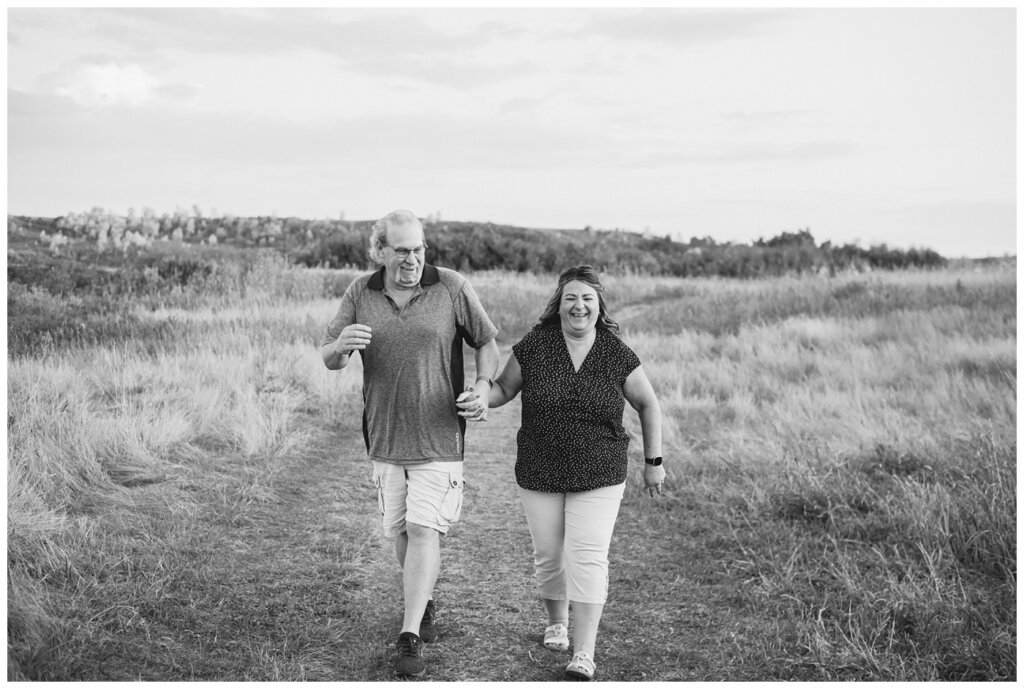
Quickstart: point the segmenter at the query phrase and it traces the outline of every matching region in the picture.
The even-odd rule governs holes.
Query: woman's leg
[[[567,595],[572,602],[574,622],[574,651],[584,651],[594,656],[597,632],[607,594],[608,582],[608,554],[611,538],[625,486],[618,485],[580,493],[567,494],[565,506],[565,559]]]
[[[568,626],[569,610],[569,602],[567,598],[557,599],[552,599],[544,598],[543,600],[548,618],[548,625],[561,624]]]
[[[520,497],[524,506],[534,548],[534,560],[537,583],[549,620],[549,624],[568,624],[568,600],[566,596],[565,572],[563,562],[564,520],[565,495],[558,493],[546,493],[519,488]]]
[[[583,603],[574,600],[572,604],[574,624],[573,641],[573,652],[583,651],[587,653],[593,658],[595,653],[597,633],[604,605],[592,603]]]

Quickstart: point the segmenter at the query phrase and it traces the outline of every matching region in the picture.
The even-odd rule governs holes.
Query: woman
[[[603,287],[594,268],[583,264],[561,272],[556,291],[536,326],[514,346],[507,364],[489,392],[487,407],[500,407],[522,392],[522,424],[517,437],[518,452],[515,473],[533,542],[536,575],[548,617],[543,644],[551,650],[568,651],[569,602],[572,602],[575,635],[574,654],[564,673],[571,679],[593,680],[596,635],[607,594],[609,546],[627,475],[627,435],[622,426],[624,399],[639,413],[643,438],[645,487],[652,497],[660,492],[666,474],[661,464],[661,414],[655,393],[634,352],[617,337],[618,326],[607,314]],[[467,417],[482,420],[487,414],[482,400],[471,394],[460,406]]]

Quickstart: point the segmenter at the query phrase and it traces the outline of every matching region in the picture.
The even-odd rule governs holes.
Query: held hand
[[[336,342],[335,347],[339,353],[347,355],[356,350],[364,350],[370,343],[372,329],[366,325],[355,323],[347,326],[342,330]]]
[[[466,391],[460,394],[456,400],[457,407],[461,410],[457,413],[469,421],[478,422],[482,422],[487,420],[487,405],[485,400],[471,387],[467,387]]]
[[[654,466],[645,464],[643,474],[645,489],[653,497],[662,493],[662,486],[666,476],[664,465]]]

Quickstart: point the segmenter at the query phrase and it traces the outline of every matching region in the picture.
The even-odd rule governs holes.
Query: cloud
[[[64,157],[71,154],[96,155],[119,151],[146,151],[150,167],[158,169],[164,162],[181,159],[230,161],[231,166],[292,166],[297,164],[362,169],[394,166],[396,160],[425,169],[546,169],[593,163],[596,149],[603,143],[597,135],[567,124],[550,123],[527,118],[513,120],[421,112],[386,112],[335,119],[328,123],[294,124],[283,117],[155,107],[97,109],[74,100],[8,90],[11,153],[26,154],[39,147]]]
[[[382,9],[370,12],[356,9],[240,9],[121,8],[80,10],[81,34],[92,41],[114,46],[117,54],[127,49],[137,64],[166,65],[180,62],[179,55],[240,58],[245,56],[267,58],[299,53],[324,56],[333,61],[333,65],[367,77],[395,77],[459,89],[473,89],[536,72],[538,67],[527,59],[515,58],[492,49],[496,43],[514,41],[525,31],[513,22],[504,21],[507,11]],[[35,15],[30,13],[19,17],[19,25],[26,25]]]
[[[375,59],[391,56],[402,58],[440,54],[483,45],[498,37],[513,38],[517,33],[513,27],[497,21],[485,21],[471,31],[439,30],[427,20],[431,13],[394,9],[377,10],[371,13],[358,10],[302,9],[225,9],[124,8],[111,10],[90,10],[96,20],[95,33],[100,36],[139,48],[149,45],[156,36],[161,44],[178,50],[228,54],[249,53],[263,54],[293,50],[312,50],[354,60]]]
[[[817,111],[805,109],[791,109],[787,110],[749,110],[724,112],[720,115],[723,120],[737,122],[744,125],[763,123],[790,122],[804,120],[809,116],[818,114]]]
[[[595,18],[579,32],[587,34],[600,34],[618,41],[662,42],[678,48],[687,48],[698,43],[713,43],[749,37],[762,33],[765,28],[789,15],[786,10],[758,10],[740,9],[724,10],[648,8],[634,11],[595,13]]]
[[[531,115],[536,113],[544,106],[546,99],[542,96],[528,95],[530,96],[519,96],[517,95],[500,102],[500,110],[503,115],[507,117],[514,117],[520,115]]]
[[[415,78],[424,83],[447,86],[459,90],[473,91],[479,88],[518,79],[522,79],[541,72],[540,67],[534,63],[526,61],[504,64],[487,64],[477,60],[453,59],[447,56],[440,56],[433,60],[409,60],[406,65],[399,61],[381,61],[359,65],[363,74],[394,75],[399,74],[407,78]]]
[[[190,100],[198,96],[203,90],[202,88],[191,84],[179,83],[170,83],[160,85],[155,91],[155,93],[170,100],[176,100],[183,101]]]
[[[68,110],[79,110],[80,108],[66,99],[52,94],[38,94],[8,87],[7,92],[7,110],[9,137],[9,144],[11,151],[23,146],[30,138],[33,144],[43,143],[48,137],[44,135],[36,138],[35,133],[40,132],[58,134],[65,124]]]
[[[72,64],[56,73],[41,78],[40,82],[52,93],[69,98],[79,104],[94,107],[120,106],[137,107],[150,103],[161,84],[159,79],[148,72],[139,64],[131,63],[124,64],[113,61],[99,62],[84,61]]]
[[[69,99],[78,105],[94,108],[113,108],[118,107],[135,108],[169,102],[192,100],[203,90],[194,84],[168,82],[156,75],[143,56],[139,59],[118,59],[105,54],[85,55],[51,73],[41,75],[34,80],[30,89],[41,95],[54,95]]]

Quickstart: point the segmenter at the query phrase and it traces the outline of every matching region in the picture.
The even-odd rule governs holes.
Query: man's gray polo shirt
[[[424,268],[416,294],[400,311],[384,291],[384,267],[354,280],[344,293],[338,312],[329,325],[322,346],[334,342],[347,325],[359,322],[372,328],[370,345],[360,352],[363,364],[363,432],[369,458],[398,465],[436,461],[462,461],[464,452],[465,420],[457,415],[455,399],[464,387],[463,340],[476,349],[495,337],[497,329],[488,317],[468,280],[456,271],[427,264]]]

